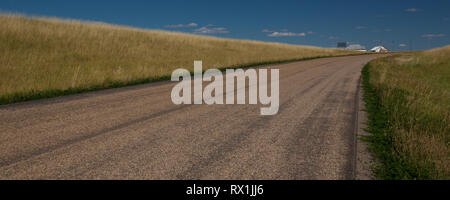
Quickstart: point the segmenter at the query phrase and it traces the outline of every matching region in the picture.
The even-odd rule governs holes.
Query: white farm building
[[[377,46],[373,48],[369,51],[379,53],[384,53],[388,52],[388,49],[384,48],[386,47],[381,46]]]
[[[349,45],[346,49],[350,50],[361,51],[366,51],[366,48],[363,46],[359,44],[351,44],[353,45]]]

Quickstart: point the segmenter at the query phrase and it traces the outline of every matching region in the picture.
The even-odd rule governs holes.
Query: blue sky
[[[450,44],[450,0],[388,0],[355,1],[351,0],[341,1],[334,0],[294,1],[279,0],[275,1],[244,1],[226,0],[220,1],[210,0],[194,1],[169,0],[159,1],[129,0],[125,1],[81,0],[0,0],[0,12],[15,12],[30,15],[49,16],[96,21],[133,26],[143,28],[176,31],[230,38],[246,39],[329,47],[335,47],[337,42],[345,41],[364,45],[368,48],[380,43],[393,50],[426,49],[443,46]]]

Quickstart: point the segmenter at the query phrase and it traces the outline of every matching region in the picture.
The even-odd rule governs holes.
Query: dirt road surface
[[[280,70],[280,109],[278,114],[273,116],[260,116],[261,105],[174,105],[171,100],[171,91],[175,83],[163,82],[100,91],[43,100],[0,106],[0,179],[271,179],[353,179],[355,175],[355,126],[358,101],[357,95],[362,66],[376,56],[366,55],[320,59],[269,66]]]

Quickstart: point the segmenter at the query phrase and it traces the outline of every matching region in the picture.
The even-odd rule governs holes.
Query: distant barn
[[[353,45],[349,45],[346,49],[350,50],[361,51],[366,51],[366,48],[363,46],[359,44],[351,44]]]
[[[379,53],[384,53],[388,52],[388,49],[384,48],[386,47],[381,46],[377,46],[373,48],[369,51]]]

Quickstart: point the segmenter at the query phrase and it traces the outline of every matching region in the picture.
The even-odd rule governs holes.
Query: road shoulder
[[[365,106],[366,104],[363,99],[363,93],[362,80],[360,83],[358,95],[358,108],[356,134],[356,167],[355,180],[374,180],[375,178],[372,172],[372,168],[374,160],[372,153],[368,150],[368,143],[364,141],[364,137],[370,136],[370,133],[368,133],[364,130],[367,128],[367,114]]]

